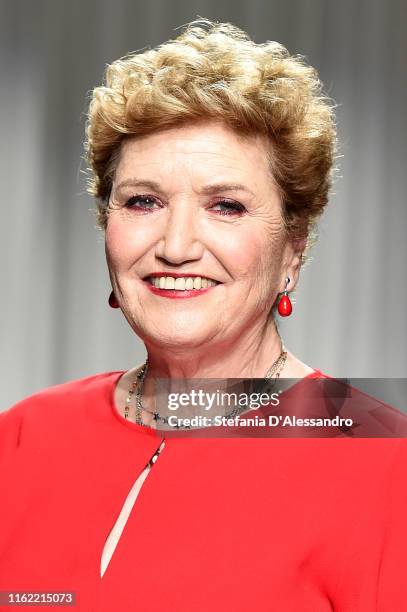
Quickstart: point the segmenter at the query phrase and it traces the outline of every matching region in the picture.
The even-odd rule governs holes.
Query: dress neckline
[[[139,433],[143,433],[155,437],[162,437],[163,433],[161,431],[151,427],[137,424],[125,418],[119,411],[114,398],[115,390],[120,378],[127,372],[126,371],[119,371],[113,372],[109,380],[109,390],[108,394],[109,400],[109,407],[115,418],[123,425]],[[299,379],[298,380],[297,384],[301,381],[314,378],[325,377],[325,376],[319,369],[315,369],[307,375]]]
[[[138,424],[125,418],[119,411],[114,398],[115,390],[120,379],[126,372],[126,370],[112,373],[112,377],[109,380],[109,390],[108,394],[109,400],[109,407],[114,416],[121,424],[130,429],[139,433],[143,433],[155,437],[162,436],[162,432],[156,429]]]

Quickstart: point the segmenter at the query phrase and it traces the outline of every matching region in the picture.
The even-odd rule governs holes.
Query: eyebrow
[[[201,194],[211,195],[211,194],[229,191],[244,191],[252,195],[254,195],[252,191],[242,184],[236,183],[228,183],[222,182],[220,183],[216,183],[206,186],[201,189]],[[161,191],[160,185],[154,181],[144,179],[130,178],[119,183],[116,187],[117,190],[126,187],[144,187],[159,192]]]

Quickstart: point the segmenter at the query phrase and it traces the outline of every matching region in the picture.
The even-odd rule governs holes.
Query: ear
[[[281,272],[279,291],[281,294],[286,289],[290,292],[294,289],[298,281],[302,262],[302,255],[305,249],[307,240],[306,238],[299,238],[301,239],[288,240],[285,246],[284,251]],[[290,280],[286,288],[286,280],[287,276]]]

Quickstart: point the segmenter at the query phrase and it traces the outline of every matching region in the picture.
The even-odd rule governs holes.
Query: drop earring
[[[116,297],[113,291],[112,291],[109,296],[108,301],[110,307],[113,308],[119,308],[119,305],[117,301]]]
[[[290,277],[286,277],[285,286],[285,290],[284,288],[283,294],[280,298],[278,304],[278,311],[281,317],[286,317],[292,314],[292,304],[290,299],[288,295],[287,287],[290,281]]]

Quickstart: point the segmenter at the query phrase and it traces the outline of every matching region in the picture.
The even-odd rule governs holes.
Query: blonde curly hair
[[[238,131],[240,135],[263,134],[269,138],[271,172],[282,194],[284,219],[290,238],[308,238],[311,230],[326,204],[332,180],[332,170],[336,148],[336,133],[332,102],[322,94],[322,85],[314,68],[310,67],[301,56],[292,56],[280,43],[269,41],[259,45],[253,42],[245,32],[230,23],[218,23],[202,19],[189,23],[177,38],[145,51],[132,53],[107,66],[104,85],[93,90],[89,107],[85,146],[90,169],[89,192],[98,198],[98,218],[101,228],[107,227],[107,206],[122,141],[127,138],[150,133],[196,120],[218,120]]]

